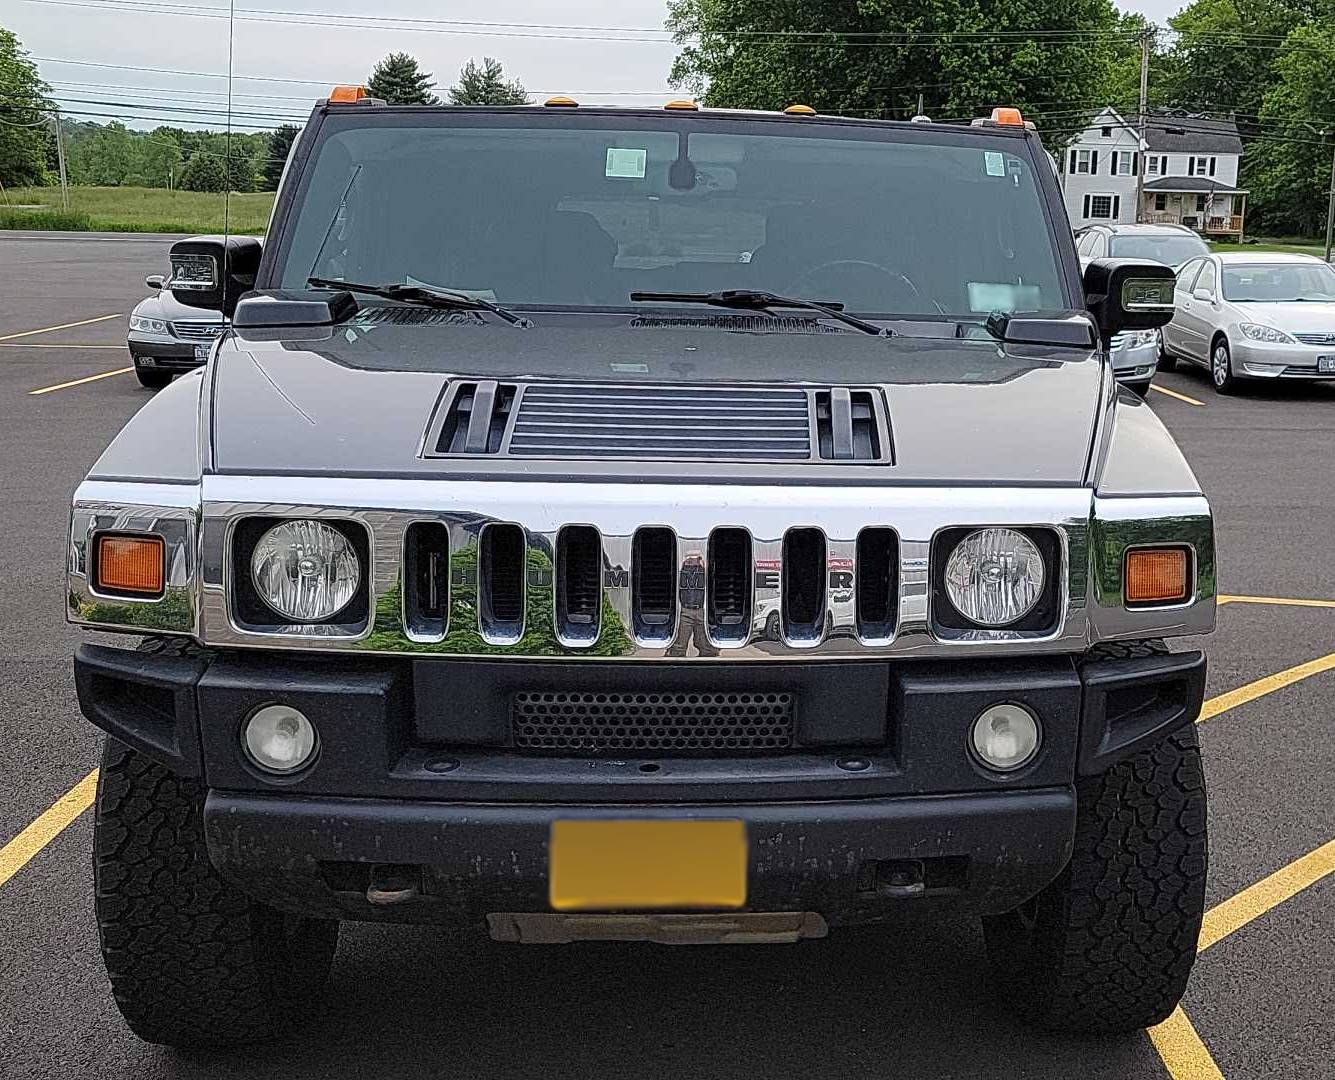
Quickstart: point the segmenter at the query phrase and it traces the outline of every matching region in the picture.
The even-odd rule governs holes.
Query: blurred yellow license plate
[[[549,851],[549,889],[551,906],[556,910],[661,909],[739,908],[746,902],[748,857],[745,824],[737,820],[556,820],[551,827]]]

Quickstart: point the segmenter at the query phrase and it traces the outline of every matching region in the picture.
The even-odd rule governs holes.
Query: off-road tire
[[[136,363],[135,368],[136,377],[142,386],[148,389],[157,390],[164,388],[170,383],[172,376],[170,372],[152,368],[148,368]]]
[[[1166,1018],[1181,999],[1193,964],[1204,907],[1207,856],[1205,787],[1196,731],[1190,726],[1094,777],[1077,782],[1077,817],[1073,858],[1060,877],[1020,909],[983,920],[989,958],[999,988],[1038,1025],[1086,1033],[1120,1033],[1151,1026]]]
[[[337,941],[338,922],[299,918],[258,903],[219,877],[209,860],[203,836],[203,787],[175,774],[137,752],[109,738],[98,783],[94,840],[96,909],[102,953],[118,1008],[135,1034],[149,1042],[178,1046],[228,1045],[255,1042],[292,1028],[293,1015],[313,999],[327,977]]]

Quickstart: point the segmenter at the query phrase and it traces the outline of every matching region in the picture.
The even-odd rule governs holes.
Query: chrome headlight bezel
[[[142,316],[132,313],[129,317],[129,328],[131,332],[167,337],[171,336],[170,324],[165,320]]]
[[[1005,525],[983,526],[944,529],[938,533],[932,544],[931,567],[931,620],[934,632],[953,638],[963,633],[986,633],[1010,631],[1040,634],[1057,630],[1061,621],[1062,576],[1064,572],[1061,541],[1053,529]],[[1041,561],[1042,581],[1034,599],[1022,613],[1009,621],[993,623],[971,618],[957,607],[947,586],[946,575],[952,557],[969,538],[993,529],[1001,529],[1017,534],[1033,547]]]
[[[358,636],[367,630],[369,624],[371,561],[369,533],[361,523],[343,518],[294,516],[290,517],[247,517],[236,522],[231,532],[228,591],[232,620],[242,631],[325,636]],[[273,529],[295,521],[310,521],[336,532],[349,544],[356,559],[358,580],[350,598],[336,610],[318,619],[299,621],[283,611],[262,592],[253,572],[253,559],[262,541]]]

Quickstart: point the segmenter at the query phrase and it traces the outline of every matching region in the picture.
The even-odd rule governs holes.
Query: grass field
[[[187,233],[223,232],[225,200],[221,194],[137,187],[75,187],[69,188],[70,216],[63,212],[59,187],[7,188],[0,202],[0,228],[23,229],[88,229],[99,231]],[[267,192],[231,195],[228,225],[233,233],[262,234],[267,223],[274,196]],[[35,210],[16,209],[25,206],[40,207]]]
[[[1255,253],[1269,251],[1307,254],[1323,257],[1325,252],[1324,241],[1308,240],[1300,238],[1266,238],[1258,237],[1254,242],[1250,240],[1243,244],[1218,242],[1211,244],[1212,249],[1218,252],[1246,252]]]

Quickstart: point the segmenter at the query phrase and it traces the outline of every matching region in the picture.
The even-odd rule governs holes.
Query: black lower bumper
[[[935,899],[977,912],[1003,910],[1030,896],[1059,873],[1069,854],[1075,819],[1074,785],[1196,719],[1204,692],[1204,656],[1139,649],[1046,659],[765,664],[609,663],[557,665],[537,662],[322,657],[177,649],[143,652],[84,645],[75,656],[76,681],[84,714],[112,736],[205,786],[208,845],[216,865],[245,888],[280,907],[346,917],[474,924],[485,913],[546,911],[546,843],[552,820],[574,817],[724,817],[744,820],[750,840],[748,909],[755,911],[814,911],[833,924],[884,918],[907,898]],[[657,754],[587,757],[527,753],[511,740],[510,707],[517,693],[667,689],[715,693],[738,688],[791,695],[796,712],[794,748],[750,757]],[[320,731],[320,756],[296,777],[274,778],[251,766],[241,748],[241,727],[257,707],[278,701],[300,709]],[[981,768],[967,750],[970,727],[983,708],[999,702],[1021,704],[1039,718],[1044,742],[1033,762],[1005,777]],[[366,887],[385,866],[413,878],[412,902],[388,908],[368,904]]]
[[[135,363],[174,373],[187,371],[201,366],[205,361],[196,358],[194,344],[186,342],[163,342],[140,340],[132,338],[128,340],[128,348]]]

